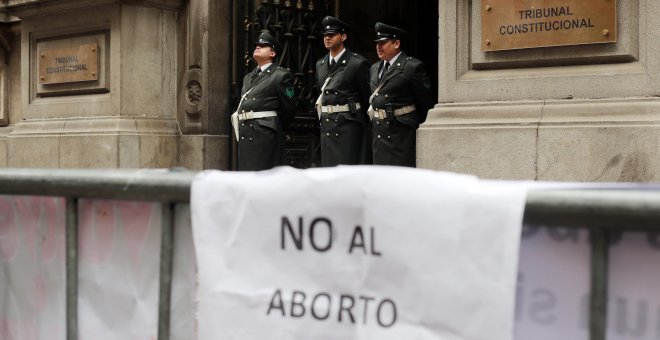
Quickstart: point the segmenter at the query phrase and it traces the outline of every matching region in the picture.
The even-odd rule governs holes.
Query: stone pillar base
[[[11,132],[11,128],[0,128],[0,168],[3,168],[8,166],[8,162],[7,157],[8,154],[7,149],[7,135]]]
[[[177,123],[175,119],[132,117],[112,117],[65,118],[61,119],[29,120],[16,124],[12,132],[7,137],[7,167],[70,168],[167,168],[177,166],[178,148],[177,143],[179,136]]]
[[[418,129],[417,167],[473,174],[483,178],[545,180],[552,181],[647,182],[660,181],[660,100],[653,98],[626,98],[599,100],[561,100],[514,102],[488,102],[452,104],[441,104],[429,112],[428,120]]]
[[[184,167],[190,170],[218,169],[225,170],[229,170],[229,161],[231,154],[229,137],[216,135],[182,135],[179,141],[179,166]]]

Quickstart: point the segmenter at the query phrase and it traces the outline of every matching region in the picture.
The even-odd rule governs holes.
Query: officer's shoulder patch
[[[295,92],[294,87],[287,87],[286,90],[286,94],[291,100],[295,94]]]

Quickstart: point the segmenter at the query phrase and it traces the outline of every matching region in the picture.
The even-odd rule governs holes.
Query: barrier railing
[[[78,238],[78,199],[87,198],[159,202],[163,204],[158,305],[158,340],[170,339],[170,327],[173,249],[174,210],[177,203],[189,203],[191,183],[196,173],[183,170],[74,170],[37,169],[0,169],[0,195],[28,195],[64,197],[66,201],[66,339],[76,340],[78,336],[78,263],[79,259]],[[623,187],[617,190],[615,185],[612,190],[590,189],[552,190],[533,190],[528,195],[523,223],[536,225],[588,228],[591,241],[591,283],[589,328],[591,340],[606,340],[608,271],[608,235],[610,231],[657,230],[660,217],[660,191],[653,191],[647,186],[637,188]]]
[[[158,340],[168,340],[170,329],[170,304],[172,279],[174,211],[175,204],[189,202],[191,184],[195,174],[187,171],[168,170],[67,170],[38,169],[9,169],[0,171],[0,195],[31,195],[64,197],[66,201],[66,254],[65,258],[66,274],[66,340],[78,340],[78,213],[78,199],[87,198],[159,202],[163,204],[161,242],[159,286]]]

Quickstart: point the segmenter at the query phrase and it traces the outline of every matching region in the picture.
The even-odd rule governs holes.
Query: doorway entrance
[[[318,92],[315,80],[315,62],[328,52],[323,48],[321,20],[327,15],[337,16],[352,26],[347,45],[349,49],[364,56],[371,64],[378,61],[375,49],[375,23],[380,21],[406,30],[409,34],[402,42],[403,50],[409,55],[417,58],[424,62],[436,94],[438,79],[438,1],[382,0],[355,1],[351,0],[285,0],[268,0],[254,1],[234,0],[234,11],[239,19],[234,22],[241,23],[241,28],[236,31],[234,61],[235,68],[232,78],[234,107],[238,102],[243,77],[254,68],[254,63],[251,59],[253,43],[261,31],[267,30],[274,34],[283,46],[283,51],[277,61],[294,74],[296,91],[299,101],[298,113],[286,136],[286,155],[288,165],[300,168],[317,167],[320,163],[318,135],[319,131],[318,120],[314,106]]]

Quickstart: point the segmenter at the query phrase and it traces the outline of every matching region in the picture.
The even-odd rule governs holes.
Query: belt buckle
[[[339,107],[343,105],[335,104],[337,105],[333,105],[329,106],[329,113],[333,113],[331,114],[342,112],[342,109]]]
[[[249,112],[244,112],[240,114],[239,115],[239,120],[247,120],[251,119],[251,115],[253,111],[247,111]]]

